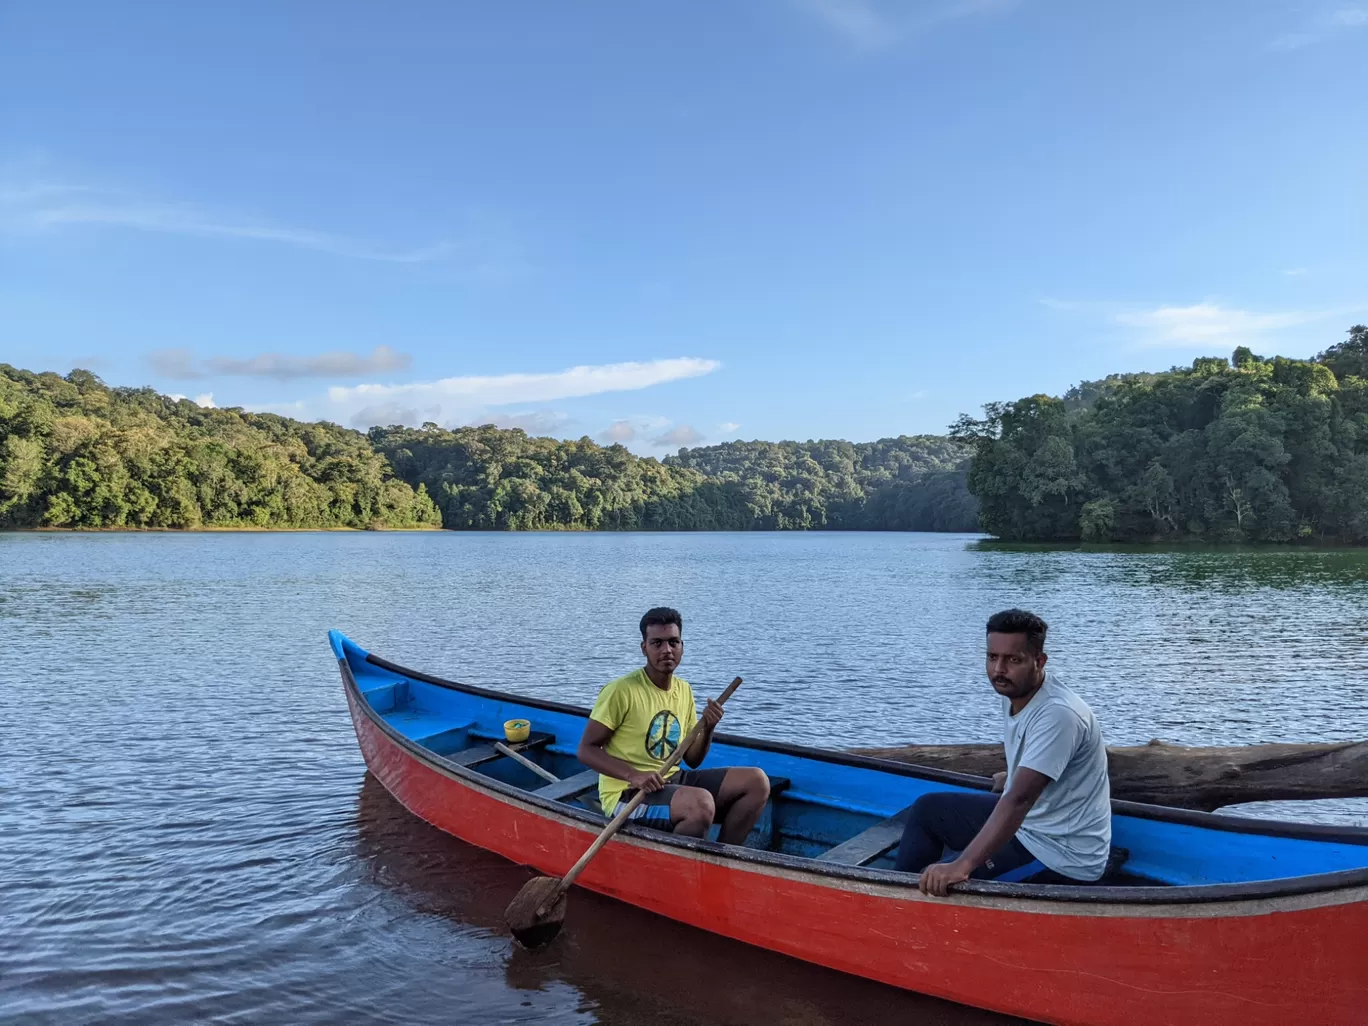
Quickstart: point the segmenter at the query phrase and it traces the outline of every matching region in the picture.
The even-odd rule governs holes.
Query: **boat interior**
[[[332,633],[333,650],[349,671],[361,698],[386,726],[439,765],[457,767],[584,814],[599,815],[597,774],[581,765],[574,754],[588,715],[585,709],[513,696],[447,681],[398,666],[366,652],[337,632]],[[759,766],[771,777],[771,799],[744,847],[810,860],[818,867],[855,867],[891,871],[907,810],[918,797],[933,790],[985,790],[983,779],[792,745],[717,734],[706,764]],[[1100,889],[1167,886],[1237,885],[1368,869],[1368,829],[1283,823],[1115,802],[1112,858]],[[531,722],[528,740],[515,745],[504,742],[503,722],[519,717]],[[1031,875],[1043,869],[1037,863],[1001,880],[1029,884]],[[540,773],[496,748],[496,742],[536,765]]]

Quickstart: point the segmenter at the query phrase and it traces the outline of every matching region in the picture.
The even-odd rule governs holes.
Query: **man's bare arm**
[[[593,719],[589,719],[576,751],[576,757],[585,766],[607,776],[627,782],[630,786],[650,793],[660,790],[665,783],[657,772],[642,773],[624,761],[607,753],[603,746],[607,744],[615,733],[613,729]]]
[[[1000,798],[985,824],[959,857],[949,863],[940,863],[929,866],[921,873],[920,888],[924,893],[945,896],[950,885],[964,881],[996,851],[1013,838],[1051,778],[1035,770],[1022,768],[1017,770],[1010,789]]]

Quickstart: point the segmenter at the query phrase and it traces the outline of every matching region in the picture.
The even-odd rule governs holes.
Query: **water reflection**
[[[529,953],[508,940],[504,974],[507,984],[519,992],[541,993],[557,984],[568,984],[581,994],[598,1022],[628,1026],[645,1022],[683,1026],[695,1024],[833,1024],[907,1022],[935,1026],[1002,1026],[1025,1021],[968,1008],[850,977],[699,931],[578,889],[562,936],[546,950]],[[484,850],[461,843],[406,812],[371,774],[366,773],[357,801],[357,852],[368,881],[398,897],[417,914],[443,917],[459,930],[504,937],[503,910],[529,873]]]
[[[984,618],[1011,603],[1034,607],[1051,622],[1052,665],[1073,679],[1097,712],[1109,743],[1358,740],[1368,735],[1368,550],[1079,550],[989,546],[965,537],[860,533],[671,535],[450,533],[0,535],[0,1019],[40,1022],[545,1022],[992,1022],[994,1018],[807,967],[578,893],[567,942],[541,957],[516,954],[498,919],[524,873],[419,824],[368,784],[357,802],[363,766],[324,634],[337,626],[385,657],[470,682],[582,705],[639,659],[634,626],[643,609],[665,600],[685,611],[687,676],[703,694],[741,673],[747,684],[725,721],[732,732],[832,746],[1000,739],[999,706],[981,671]],[[1363,823],[1368,801],[1355,811],[1340,803],[1297,803],[1277,815]]]
[[[1368,559],[1362,549],[1310,549],[1298,547],[1260,547],[1195,545],[1164,547],[1111,544],[1057,543],[1027,543],[980,540],[966,545],[966,551],[1012,556],[1011,564],[1022,573],[1067,574],[1086,568],[1106,578],[1147,587],[1174,587],[1231,592],[1252,588],[1309,589],[1362,586],[1368,579]]]

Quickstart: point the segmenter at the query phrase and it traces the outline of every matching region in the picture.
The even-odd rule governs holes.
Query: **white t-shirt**
[[[1020,713],[1012,717],[1009,699],[1002,698],[1008,789],[1020,767],[1034,770],[1051,778],[1017,832],[1017,839],[1046,867],[1071,878],[1089,881],[1099,879],[1105,869],[1111,842],[1111,812],[1106,750],[1098,723],[1090,707],[1055,676],[1047,672],[1044,684]]]

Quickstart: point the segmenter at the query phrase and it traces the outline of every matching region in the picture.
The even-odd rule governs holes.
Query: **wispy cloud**
[[[245,359],[214,357],[205,362],[214,374],[270,378],[283,381],[311,377],[351,377],[404,370],[411,365],[411,356],[398,352],[386,345],[378,345],[367,356],[344,351],[332,351],[314,356],[300,357],[271,353],[266,353]]]
[[[618,420],[597,435],[600,441],[610,444],[631,442],[638,436],[638,430],[628,420]]]
[[[578,366],[554,373],[451,377],[434,381],[403,384],[364,384],[352,387],[333,387],[327,392],[331,401],[341,404],[356,398],[417,401],[473,400],[483,405],[541,402],[613,392],[637,390],[672,381],[710,374],[721,366],[717,361],[693,358],[675,358],[643,362],[631,362],[593,366]]]
[[[320,415],[358,427],[392,423],[417,424],[426,421],[447,424],[498,422],[484,411],[491,407],[545,403],[607,393],[633,391],[712,373],[722,366],[715,360],[683,357],[650,361],[574,367],[550,373],[450,377],[438,380],[396,384],[370,384],[331,387]],[[666,421],[626,421],[637,431],[660,428]],[[508,417],[529,416],[515,413]]]
[[[871,0],[798,0],[800,6],[839,33],[858,45],[866,47],[877,47],[887,45],[897,37],[893,25],[875,7]]]
[[[730,434],[738,431],[741,426],[741,424],[734,422],[728,422],[718,425],[718,434]]]
[[[1287,276],[1293,277],[1306,275],[1309,269],[1302,267],[1295,268],[1285,269],[1282,273]]]
[[[513,428],[521,429],[530,435],[550,435],[564,430],[571,422],[569,415],[562,412],[549,410],[495,413],[473,417],[467,421],[467,426],[482,426],[488,424],[504,429]]]
[[[853,45],[863,49],[885,48],[949,22],[971,17],[1001,12],[1016,6],[1018,0],[791,0],[797,6]]]
[[[147,355],[146,362],[155,374],[175,380],[193,380],[204,377],[204,371],[198,366],[194,355],[189,349],[176,347],[155,350]]]
[[[216,408],[216,404],[212,392],[209,392],[200,394],[189,400],[203,408]],[[189,399],[186,395],[173,393],[168,396],[170,399],[177,401]]]
[[[184,348],[160,349],[149,354],[148,362],[157,373],[176,380],[192,380],[214,375],[253,377],[286,381],[315,377],[353,377],[404,370],[411,364],[411,357],[380,344],[368,356],[342,351],[333,351],[311,356],[295,356],[276,353],[265,353],[246,358],[212,357],[198,362],[191,350]]]
[[[1161,306],[1151,310],[1117,313],[1114,320],[1120,325],[1141,330],[1141,339],[1145,344],[1162,347],[1195,348],[1219,343],[1224,346],[1259,340],[1275,332],[1321,320],[1332,315],[1335,311],[1307,311],[1257,312],[1223,307],[1210,301],[1186,306]]]
[[[50,231],[73,227],[111,228],[162,234],[235,239],[280,244],[356,259],[396,263],[422,263],[454,256],[459,248],[445,241],[407,249],[387,247],[337,234],[284,225],[257,219],[213,213],[193,204],[161,202],[121,191],[54,182],[40,182],[0,187],[0,228],[12,231]]]
[[[1272,49],[1285,51],[1300,49],[1326,41],[1343,32],[1368,28],[1368,6],[1350,5],[1323,9],[1302,28],[1278,37],[1270,44]]]
[[[362,430],[375,426],[405,425],[416,426],[429,422],[441,425],[443,421],[443,411],[440,404],[423,408],[396,402],[368,404],[350,412],[334,408],[327,411],[326,419],[346,422],[349,426]],[[309,410],[309,403],[296,403],[295,407]],[[445,426],[454,427],[458,421],[448,421]],[[292,416],[301,416],[301,414],[288,414]],[[310,417],[318,417],[313,412]]]
[[[1085,304],[1075,301],[1060,300],[1052,297],[1043,297],[1038,300],[1039,304],[1049,309],[1064,312],[1069,312],[1081,309]]]
[[[651,444],[657,447],[685,447],[693,445],[702,440],[704,436],[690,425],[686,424],[681,424],[651,439]]]

